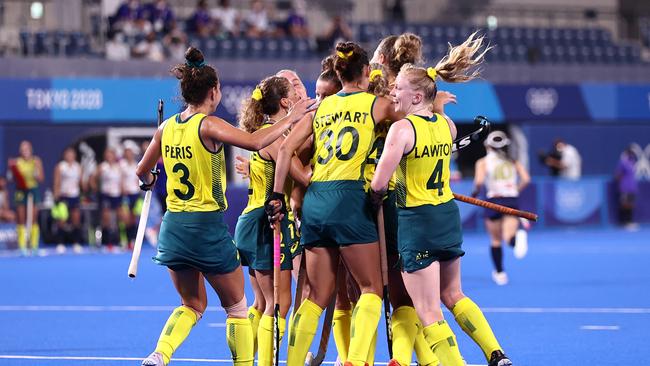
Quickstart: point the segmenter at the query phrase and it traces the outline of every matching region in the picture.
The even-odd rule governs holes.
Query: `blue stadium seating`
[[[544,28],[522,27],[500,27],[493,30],[478,29],[495,48],[485,57],[492,62],[526,62],[588,64],[633,64],[642,62],[638,45],[619,43],[614,43],[609,32],[599,28]],[[189,43],[202,49],[208,58],[291,59],[306,59],[318,56],[308,40],[288,38],[270,38],[256,39],[244,38],[207,38],[191,37]],[[448,50],[448,43],[458,45],[477,29],[464,25],[445,25],[389,23],[360,23],[353,26],[356,39],[368,46],[377,44],[378,40],[391,34],[398,34],[409,31],[418,34],[424,41],[424,56],[426,60],[433,62],[441,58]],[[92,55],[89,35],[84,33],[55,31],[56,32],[21,32],[22,54],[36,56],[42,55],[75,57]],[[644,43],[650,47],[650,21],[639,28]],[[133,46],[143,39],[139,37],[126,37],[127,44]]]

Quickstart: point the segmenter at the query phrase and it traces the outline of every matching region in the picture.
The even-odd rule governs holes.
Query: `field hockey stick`
[[[140,257],[142,245],[148,217],[152,194],[153,185],[151,189],[147,190],[144,197],[140,216],[133,250],[131,259],[128,270],[128,276],[131,278],[135,278],[137,274],[139,257]],[[159,98],[158,107],[158,127],[162,124],[163,114],[163,100]],[[155,166],[151,171],[155,173]]]
[[[454,194],[455,199],[463,202],[486,208],[502,213],[506,215],[510,215],[519,217],[527,219],[536,222],[538,218],[538,215],[534,213],[526,211],[514,209],[509,207],[467,196],[455,193]]]
[[[335,279],[335,290],[332,298],[326,309],[325,317],[322,328],[318,351],[315,357],[312,352],[308,352],[305,365],[310,366],[320,366],[323,362],[326,356],[327,351],[332,327],[333,315],[335,308],[337,292],[338,294],[339,275],[342,269],[343,265],[342,261],[340,259],[338,266]]]
[[[31,192],[27,193],[26,202],[26,210],[25,233],[25,242],[31,246],[31,239],[33,222],[34,202],[33,196]]]
[[[452,152],[455,152],[468,146],[474,141],[482,140],[490,131],[490,122],[485,117],[481,116],[476,116],[474,120],[474,125],[478,127],[474,132],[459,138],[453,141],[452,148]]]
[[[273,257],[273,288],[274,310],[274,332],[273,336],[274,354],[274,365],[278,366],[280,361],[279,359],[280,341],[279,319],[280,315],[280,283],[281,261],[281,233],[280,229],[281,223],[277,221],[274,226]]]
[[[388,287],[388,273],[386,240],[384,222],[383,205],[379,205],[377,212],[377,222],[379,242],[381,273],[383,288],[384,316],[385,320],[387,344],[388,346],[389,358],[393,359],[392,350],[392,331],[391,324],[390,303]]]

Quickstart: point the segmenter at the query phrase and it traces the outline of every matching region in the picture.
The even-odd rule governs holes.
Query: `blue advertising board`
[[[570,120],[589,120],[590,117],[582,97],[581,91],[577,86],[571,85],[495,85],[496,92],[501,102],[501,106],[507,120],[513,120],[517,121],[526,120],[547,120],[551,119]]]

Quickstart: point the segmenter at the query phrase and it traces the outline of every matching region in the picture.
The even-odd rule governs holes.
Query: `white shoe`
[[[507,284],[508,282],[508,277],[506,273],[507,272],[499,272],[493,271],[492,274],[492,278],[497,285],[502,286]]]
[[[153,352],[146,358],[142,361],[141,365],[144,366],[165,366],[162,354],[161,354],[157,352]]]
[[[66,247],[62,244],[58,244],[55,249],[57,254],[64,254],[66,251]]]
[[[74,244],[73,245],[73,252],[77,254],[78,254],[82,253],[83,249],[81,245],[77,243],[76,243]]]
[[[527,238],[527,234],[526,230],[518,229],[515,235],[515,244],[513,253],[516,259],[521,259],[526,256],[528,249]]]

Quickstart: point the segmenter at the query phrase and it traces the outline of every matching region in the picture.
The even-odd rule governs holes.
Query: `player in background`
[[[142,361],[142,366],[162,366],[168,364],[174,352],[184,341],[207,307],[206,280],[216,292],[226,313],[226,339],[235,366],[252,366],[254,362],[252,326],[247,317],[247,307],[244,289],[244,277],[236,247],[223,220],[223,214],[227,207],[224,144],[229,144],[257,152],[270,144],[314,107],[313,100],[304,100],[296,104],[287,116],[273,125],[250,134],[213,115],[221,100],[219,79],[214,68],[206,64],[202,52],[191,46],[186,53],[186,62],[175,66],[171,71],[180,81],[180,88],[186,107],[183,111],[170,117],[158,128],[137,169],[143,191],[152,189],[157,173],[151,170],[162,155],[167,175],[167,209],[161,226],[155,262],[168,267],[171,278],[181,299],[181,305],[174,310],[162,330],[155,351]]]
[[[486,189],[486,196],[488,201],[517,209],[519,205],[518,200],[520,193],[530,182],[530,176],[521,163],[510,158],[507,151],[510,141],[505,133],[501,131],[493,131],[487,137],[484,143],[487,151],[486,156],[478,160],[475,164],[475,172],[473,196],[477,196],[484,185]],[[485,225],[490,237],[491,256],[494,267],[492,278],[497,285],[504,285],[508,283],[508,277],[503,266],[503,258],[502,241],[514,248],[515,257],[521,259],[527,254],[527,232],[519,227],[519,220],[516,216],[507,215],[491,210],[485,209]]]
[[[120,161],[120,168],[122,175],[122,180],[121,180],[123,196],[123,203],[120,210],[120,229],[121,243],[128,243],[128,247],[132,248],[136,236],[138,220],[140,214],[142,203],[141,191],[140,191],[138,178],[136,174],[137,164],[136,157],[139,147],[133,141],[127,140],[123,144],[123,157]]]
[[[11,209],[10,204],[6,178],[4,176],[0,176],[0,223],[10,223],[15,222],[16,218],[15,212]]]
[[[120,243],[120,238],[118,221],[122,203],[122,173],[120,164],[117,158],[115,149],[111,147],[107,147],[103,155],[104,159],[97,168],[93,178],[90,181],[93,192],[99,192],[99,200],[101,211],[101,239],[102,244],[106,244],[109,251],[113,251],[113,245]]]
[[[58,242],[57,251],[61,252],[66,250],[62,243],[73,243],[73,251],[77,253],[81,251],[82,234],[81,221],[80,199],[82,190],[82,169],[81,165],[77,160],[76,150],[72,147],[66,147],[63,153],[63,159],[56,165],[54,170],[53,191],[54,200],[56,203],[52,211],[52,216],[57,218],[58,238]]]
[[[31,142],[24,140],[19,144],[19,157],[9,160],[8,164],[10,171],[10,177],[14,180],[16,187],[14,199],[16,205],[18,246],[21,252],[25,255],[29,253],[27,249],[27,235],[29,235],[30,245],[33,255],[38,249],[40,232],[38,222],[38,203],[40,199],[39,185],[43,183],[44,179],[44,173],[41,159],[33,154],[33,150]],[[31,217],[28,217],[29,211],[31,211]]]

